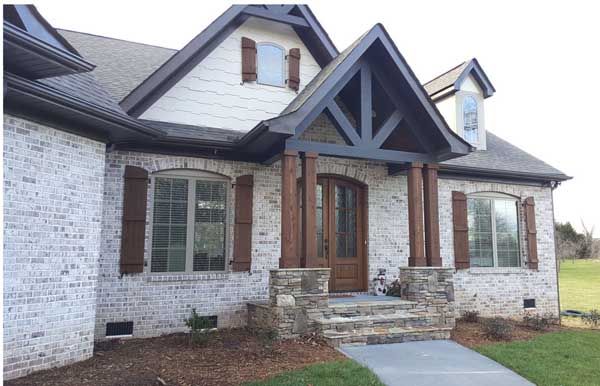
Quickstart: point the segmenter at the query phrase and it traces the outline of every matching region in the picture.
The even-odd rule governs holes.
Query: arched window
[[[471,267],[521,267],[519,240],[519,200],[515,197],[499,193],[476,193],[468,196],[467,200],[469,253]]]
[[[471,143],[479,143],[478,126],[478,105],[477,101],[474,97],[470,96],[466,96],[463,101],[463,123],[464,139]]]
[[[285,86],[285,52],[283,48],[272,43],[257,43],[257,83],[275,86]]]
[[[208,172],[181,169],[157,172],[152,176],[153,196],[150,272],[179,272],[222,271],[226,270],[226,236],[227,222],[228,178]]]

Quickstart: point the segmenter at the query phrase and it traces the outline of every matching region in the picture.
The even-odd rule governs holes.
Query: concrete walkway
[[[355,346],[347,345],[339,348],[344,354],[369,368],[388,386],[432,386],[436,385],[453,386],[477,386],[481,385],[490,386],[530,386],[534,384],[494,361],[452,341],[445,340],[428,341],[378,345]]]

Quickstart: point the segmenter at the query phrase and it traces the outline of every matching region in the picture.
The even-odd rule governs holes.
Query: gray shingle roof
[[[222,142],[226,144],[233,144],[245,134],[238,131],[218,128],[194,126],[181,124],[146,120],[139,120],[139,121],[147,125],[164,131],[166,134],[165,138],[168,139],[198,140],[216,142]]]
[[[102,87],[91,73],[78,73],[76,74],[46,78],[35,81],[46,85],[71,96],[100,107],[105,108],[122,115],[128,116],[120,107],[109,93]]]
[[[453,85],[460,76],[465,69],[469,63],[465,61],[457,66],[444,73],[424,84],[423,86],[427,92],[430,96],[435,94]]]
[[[84,57],[98,66],[91,74],[81,74],[45,79],[44,83],[110,109],[122,111],[113,99],[98,84],[106,88],[116,100],[120,100],[175,53],[176,50],[64,30],[59,30]],[[443,162],[443,165],[451,167],[484,169],[520,173],[526,173],[562,179],[567,178],[565,174],[490,132],[487,132],[487,150],[473,152],[467,155]],[[231,130],[149,121],[140,121],[148,126],[159,128],[167,132],[167,139],[212,141],[233,144],[237,142],[242,134]],[[298,109],[319,86],[352,51],[362,39],[364,35],[359,38],[323,69],[284,110],[281,114],[288,114]],[[453,85],[468,64],[465,62],[423,85],[430,95]]]
[[[117,102],[121,101],[124,97],[173,55],[177,50],[117,39],[73,31],[59,29],[58,32],[66,38],[79,52],[82,56],[96,65],[93,73],[97,80],[110,94]]]
[[[442,162],[443,165],[454,166],[458,167],[483,169],[503,171],[515,173],[532,174],[542,176],[568,178],[564,173],[497,136],[491,132],[487,131],[486,135],[487,139],[487,150],[479,150],[463,156]]]

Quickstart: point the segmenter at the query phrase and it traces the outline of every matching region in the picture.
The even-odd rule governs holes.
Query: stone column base
[[[291,268],[270,270],[269,293],[268,303],[264,304],[252,303],[248,305],[248,324],[249,328],[275,330],[280,338],[292,338],[316,331],[316,327],[312,321],[328,308],[328,285],[330,273],[330,268]]]
[[[423,314],[430,315],[433,321],[440,326],[449,327],[454,327],[455,323],[454,298],[453,278],[454,272],[454,268],[430,267],[400,267],[400,274],[401,298],[418,303],[415,311]]]

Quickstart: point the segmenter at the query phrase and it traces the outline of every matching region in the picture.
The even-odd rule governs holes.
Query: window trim
[[[282,46],[272,42],[267,41],[256,43],[256,83],[258,84],[275,87],[284,88],[286,87],[286,81],[287,77],[286,68],[286,49]],[[259,47],[261,46],[272,46],[277,48],[281,50],[282,54],[281,66],[282,68],[282,84],[275,84],[263,82],[260,79],[260,62]]]
[[[151,173],[149,190],[151,191],[151,199],[148,204],[149,215],[147,216],[148,220],[148,246],[147,253],[144,260],[144,273],[150,275],[157,276],[192,275],[197,276],[201,275],[224,274],[230,272],[232,231],[232,222],[233,216],[231,212],[232,208],[231,178],[215,173],[207,171],[190,169],[169,169]],[[152,264],[152,245],[154,222],[154,212],[155,190],[156,178],[184,178],[194,183],[188,183],[188,204],[187,213],[188,223],[186,226],[186,250],[185,271],[172,271],[152,272],[151,268]],[[193,238],[194,228],[189,226],[191,218],[193,223],[194,216],[194,205],[189,205],[189,197],[195,198],[195,181],[204,181],[219,181],[225,183],[225,229],[224,252],[225,262],[223,270],[207,271],[193,271]]]
[[[467,195],[467,201],[470,199],[487,199],[492,201],[490,217],[491,216],[492,221],[491,225],[492,231],[492,258],[493,265],[488,267],[478,266],[471,266],[471,268],[480,269],[507,269],[524,268],[524,257],[521,249],[522,245],[522,228],[521,224],[522,218],[522,214],[520,208],[521,198],[506,193],[492,192],[475,192]],[[492,202],[498,200],[509,201],[514,203],[517,217],[517,240],[518,264],[514,266],[499,266],[498,263],[497,238],[496,227],[495,206]],[[469,264],[471,260],[470,251],[470,246],[469,249]]]

